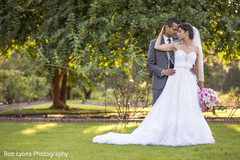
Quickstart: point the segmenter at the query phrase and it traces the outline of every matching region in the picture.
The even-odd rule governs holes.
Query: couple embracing
[[[170,18],[163,27],[157,39],[151,41],[148,54],[147,63],[147,68],[153,72],[152,84],[153,100],[153,107],[140,125],[130,134],[123,134],[110,132],[106,134],[95,136],[92,141],[95,143],[103,143],[121,145],[135,144],[144,145],[184,146],[203,144],[211,144],[215,142],[210,129],[202,113],[198,99],[198,90],[203,88],[204,75],[203,70],[203,56],[200,35],[197,29],[188,23],[184,23],[180,24],[178,20],[174,18]],[[173,36],[177,35],[177,39]]]

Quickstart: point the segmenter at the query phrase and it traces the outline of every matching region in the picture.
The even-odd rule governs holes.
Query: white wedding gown
[[[123,134],[110,132],[106,134],[100,135],[93,138],[92,142],[97,143],[101,143],[121,145],[137,144],[142,145],[153,145],[176,146],[182,146],[202,144],[211,144],[216,142],[212,136],[211,131],[202,113],[198,100],[198,92],[199,88],[197,84],[197,80],[196,76],[191,73],[190,69],[195,62],[197,56],[195,52],[192,52],[188,54],[181,50],[177,50],[175,53],[175,66],[176,72],[173,76],[169,76],[163,92],[138,128],[137,128],[130,134]]]

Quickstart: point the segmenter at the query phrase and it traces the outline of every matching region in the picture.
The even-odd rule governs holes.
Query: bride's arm
[[[165,26],[163,26],[161,31],[158,37],[154,47],[155,49],[163,51],[175,51],[175,50],[177,43],[163,44],[161,44],[162,36],[163,38],[164,30]]]
[[[197,77],[198,83],[200,89],[204,88],[204,82],[202,81],[202,77],[200,76],[204,73],[203,72],[201,68],[202,68],[200,62],[201,64],[200,59],[201,58],[199,54],[198,48],[196,49],[197,53],[196,65],[197,71],[197,75],[196,73]],[[200,73],[201,71],[202,73]]]

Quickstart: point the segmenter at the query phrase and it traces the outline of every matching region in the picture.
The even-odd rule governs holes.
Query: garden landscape
[[[189,0],[165,0],[161,1],[153,0],[70,0],[66,1],[56,0],[49,1],[27,0],[22,1],[2,0],[0,4],[0,133],[0,159],[46,159],[95,160],[105,159],[180,160],[240,160],[240,154],[240,37],[240,18],[239,13],[240,3],[236,0],[221,1]],[[203,48],[204,76],[204,88],[210,88],[216,91],[218,100],[215,106],[208,110],[202,110],[216,143],[188,146],[173,147],[158,145],[126,145],[98,144],[92,142],[93,137],[110,132],[125,133],[132,133],[141,123],[152,108],[152,81],[153,73],[147,69],[147,59],[151,40],[156,39],[166,21],[169,17],[175,17],[181,22],[187,22],[199,29]]]

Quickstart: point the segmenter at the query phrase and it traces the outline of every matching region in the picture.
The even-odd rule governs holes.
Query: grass
[[[101,106],[91,105],[77,104],[67,103],[67,105],[69,105],[71,109],[72,110],[63,110],[49,109],[51,105],[52,104],[46,104],[36,105],[32,107],[27,108],[19,109],[8,110],[0,112],[0,115],[9,114],[20,114],[18,113],[27,114],[43,114],[60,113],[73,113],[84,112],[103,111],[103,112],[105,111],[105,107]],[[106,107],[106,111],[109,112],[114,111],[115,109],[115,108],[111,106],[107,106],[109,107]]]
[[[207,112],[203,112],[204,116],[207,117],[228,117],[230,113],[232,110],[233,109],[224,109],[226,110],[221,111],[223,110],[216,110],[216,115],[213,114],[212,111]],[[234,117],[240,117],[240,109],[238,109],[233,116]]]
[[[85,98],[84,101],[89,102],[94,102],[99,101],[97,102],[105,103],[106,100],[106,103],[113,103],[111,102],[115,99],[110,100],[110,99],[104,96],[104,89],[100,87],[97,88],[93,91],[91,95],[91,99],[86,99]],[[77,100],[76,98],[76,101],[82,102],[83,100],[83,98],[82,100]],[[74,101],[74,100],[70,100],[73,101]]]
[[[137,145],[122,145],[96,144],[91,142],[92,138],[97,135],[109,132],[109,131],[125,133],[130,133],[140,124],[132,123],[125,126],[121,124],[85,123],[80,124],[68,123],[46,123],[34,122],[28,123],[6,122],[2,122],[0,125],[0,136],[1,140],[0,145],[0,160],[19,159],[16,155],[16,153],[29,153],[33,154],[34,151],[43,152],[63,152],[68,153],[68,157],[53,157],[52,159],[90,160],[110,160],[117,159],[142,160],[149,159],[153,160],[157,159],[162,160],[221,160],[240,160],[240,154],[239,149],[240,147],[240,124],[214,123],[209,124],[216,142],[215,144],[180,147],[150,146],[152,145],[145,146]],[[21,159],[50,159],[49,157],[34,156],[28,157],[26,156]],[[9,153],[13,152],[16,156],[10,157],[4,156],[4,151]]]
[[[0,115],[7,115],[12,114],[10,115],[27,114],[56,114],[56,113],[60,114],[77,113],[90,113],[88,114],[84,114],[85,117],[85,115],[90,116],[102,116],[117,115],[117,113],[105,114],[104,112],[116,112],[116,111],[115,107],[111,106],[104,107],[106,106],[90,105],[80,104],[80,101],[75,100],[71,100],[67,102],[67,104],[70,108],[70,110],[63,110],[49,109],[51,105],[52,104],[45,104],[37,105],[30,107],[21,109],[17,109],[2,111],[1,110]],[[146,114],[151,108],[149,107],[147,108],[140,108],[137,110],[146,111],[142,114],[146,115]],[[91,112],[101,112],[103,113],[97,114],[91,114]]]
[[[60,114],[75,113],[97,112],[95,111],[105,112],[105,109],[106,109],[106,112],[112,112],[116,112],[116,111],[115,107],[111,106],[108,106],[105,108],[105,106],[91,105],[79,104],[82,103],[78,100],[70,100],[67,102],[67,106],[68,104],[72,110],[67,111],[63,110],[55,110],[49,109],[51,105],[52,104],[45,104],[37,105],[32,107],[20,109],[9,110],[0,112],[0,115],[11,114],[52,114],[56,113]],[[228,116],[231,111],[231,109],[226,109],[222,111],[220,110],[216,110],[216,115],[213,115],[213,113],[211,111],[203,113],[205,117],[228,117]],[[137,109],[145,112],[137,115],[141,117],[146,115],[147,113],[151,108],[152,107],[148,107],[143,109],[141,108]],[[234,115],[233,117],[240,117],[240,109],[238,109]],[[102,114],[97,114],[97,116],[109,116],[109,114],[108,114],[100,113]],[[112,113],[111,113],[111,115],[115,115]],[[87,115],[90,116],[91,116],[91,114]],[[86,115],[85,113],[84,116]]]

